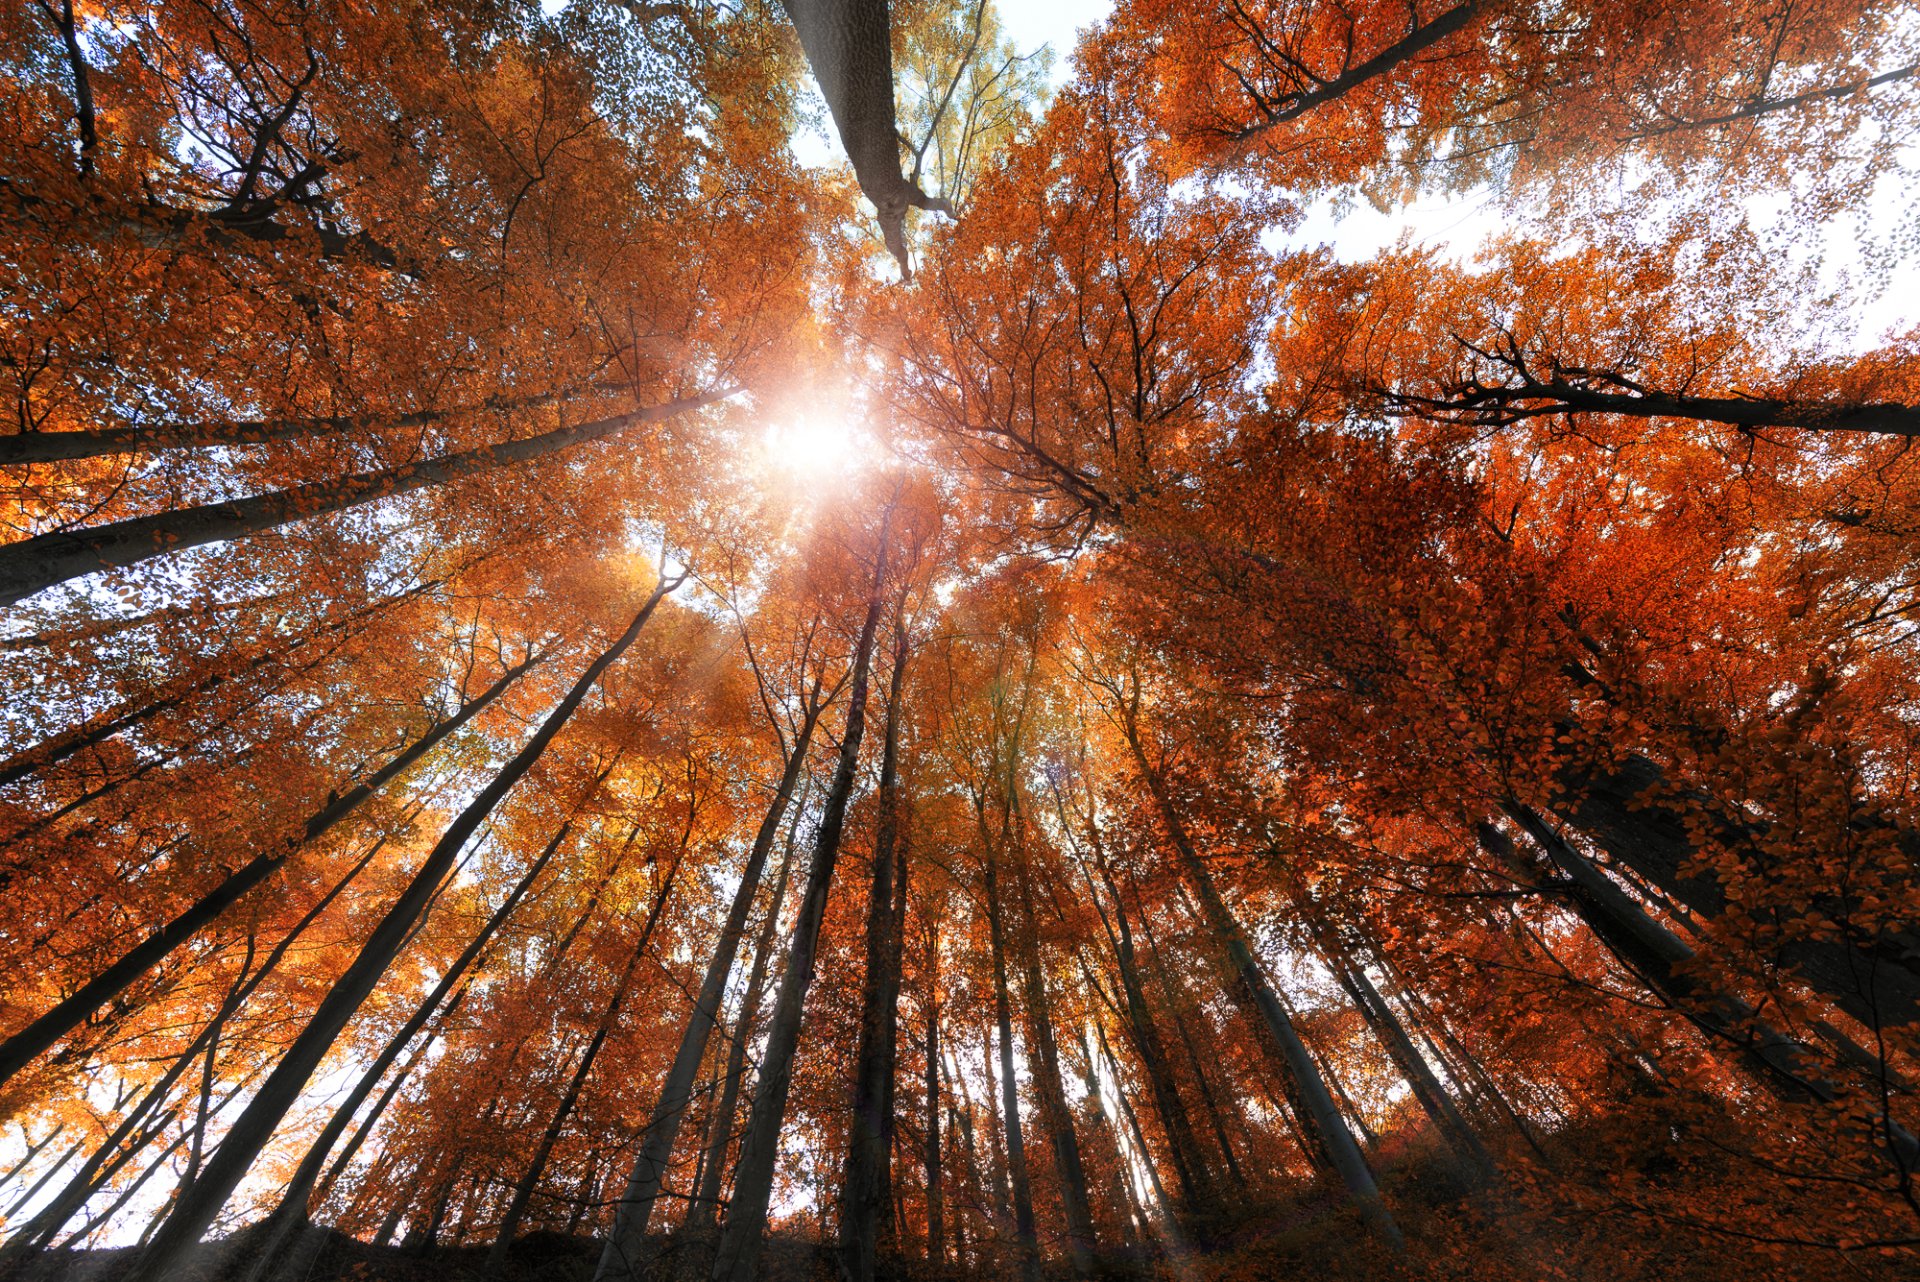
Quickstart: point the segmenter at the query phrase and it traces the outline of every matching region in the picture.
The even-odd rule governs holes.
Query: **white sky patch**
[[[1081,30],[1102,23],[1113,10],[1112,0],[1009,0],[996,6],[996,12],[1006,33],[1023,54],[1032,52],[1043,46],[1050,46],[1056,55],[1051,77],[1056,88],[1070,81],[1076,70],[1071,59]]]
[[[861,470],[878,450],[878,445],[867,433],[845,418],[829,413],[766,426],[760,445],[765,465],[775,476],[805,485],[818,485]]]

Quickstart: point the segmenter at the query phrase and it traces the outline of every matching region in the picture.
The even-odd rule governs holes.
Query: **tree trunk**
[[[495,935],[507,921],[570,832],[572,823],[568,820],[555,835],[470,942],[362,1074],[311,1145],[266,1223],[274,1225],[248,1276],[247,1282],[259,1282],[276,1263],[289,1238],[308,1224],[310,1197],[330,1154],[360,1108],[387,1071],[475,965]]]
[[[1188,1214],[1212,1215],[1217,1208],[1215,1182],[1200,1153],[1196,1133],[1172,1072],[1158,1028],[1147,1005],[1138,968],[1130,920],[1116,884],[1103,866],[1102,872],[1114,904],[1112,943],[1121,981],[1129,1038],[1144,1074],[1166,1139],[1183,1210]]]
[[[1156,981],[1184,1051],[1225,1164],[1227,1176],[1236,1187],[1245,1187],[1246,1178],[1238,1162],[1221,1109],[1213,1091],[1200,1055],[1187,1022],[1187,1012],[1192,1005],[1190,994],[1183,982],[1179,982],[1162,953],[1153,929],[1150,915],[1142,911],[1141,922],[1153,958]]]
[[[1844,1092],[1827,1077],[1818,1054],[1767,1024],[1750,1004],[1735,994],[1718,992],[1687,971],[1695,951],[1657,921],[1530,809],[1513,803],[1508,812],[1576,886],[1571,902],[1598,937],[1650,988],[1711,1036],[1738,1048],[1763,1084],[1789,1098],[1809,1098],[1831,1104]],[[1920,1167],[1920,1138],[1877,1109],[1875,1127],[1891,1158],[1903,1173]],[[1505,836],[1483,825],[1482,840],[1498,851]]]
[[[662,879],[639,936],[595,1030],[582,1055],[522,1177],[514,1189],[481,1272],[482,1280],[500,1277],[505,1268],[508,1251],[532,1197],[610,1033],[614,1029],[631,988],[633,973],[644,956],[675,883],[694,824],[698,796],[690,792],[688,818],[679,851]]]
[[[1449,1090],[1441,1083],[1410,1038],[1401,1022],[1359,964],[1350,962],[1343,954],[1327,957],[1330,969],[1390,1056],[1441,1136],[1482,1178],[1494,1174],[1495,1164],[1472,1125],[1457,1107]]]
[[[358,807],[482,711],[540,659],[529,657],[449,718],[441,722],[344,795],[333,798],[306,822],[302,831],[252,859],[166,925],[0,1046],[0,1084],[8,1079],[84,1021],[94,1010],[116,997],[169,954],[283,866],[287,860],[352,814]]]
[[[55,531],[0,547],[0,606],[14,604],[49,587],[107,568],[127,566],[164,554],[255,534],[283,525],[543,457],[580,444],[610,436],[635,425],[662,421],[731,396],[732,388],[552,431],[529,438],[486,445],[454,454],[375,471],[348,474],[246,498],[196,506],[70,531]]]
[[[288,932],[249,977],[231,995],[207,1027],[190,1044],[54,1198],[29,1223],[15,1229],[0,1256],[0,1271],[17,1254],[49,1241],[97,1190],[101,1179],[111,1175],[114,1153],[127,1143],[147,1115],[160,1105],[168,1092],[233,1011],[239,1009],[264,980],[273,973],[291,947],[364,870],[387,844],[383,836]],[[17,1206],[7,1212],[10,1218],[20,1210]]]
[[[726,1223],[719,1242],[712,1271],[713,1282],[753,1282],[764,1235],[781,1130],[784,1123],[806,994],[813,977],[819,938],[850,797],[856,780],[859,748],[864,735],[871,651],[884,605],[881,592],[887,562],[887,524],[883,522],[871,595],[855,651],[847,717],[834,776],[817,830],[812,861],[771,1022]],[[625,1279],[630,1256],[611,1240],[601,1262],[600,1279]]]
[[[891,1102],[897,1047],[897,1007],[900,981],[895,856],[902,824],[898,764],[902,694],[909,647],[903,614],[904,594],[894,611],[895,640],[877,797],[877,821],[868,894],[861,1024],[854,1065],[848,1152],[844,1164],[838,1248],[840,1275],[851,1282],[871,1282],[882,1235],[891,1238],[888,1228],[894,1124]]]
[[[1027,1024],[1035,1059],[1032,1068],[1043,1117],[1052,1145],[1056,1177],[1060,1186],[1071,1267],[1079,1278],[1092,1274],[1097,1243],[1082,1156],[1066,1099],[1050,1004],[1037,937],[1038,925],[1028,870],[1024,861],[1015,867],[1015,879],[1021,902],[1024,925],[1020,939]]]
[[[1021,1123],[1012,1039],[1012,1026],[1007,972],[1004,916],[998,884],[997,858],[990,848],[984,852],[984,887],[989,921],[1000,1070],[999,1082],[1007,1164],[1011,1185],[1016,1240],[1024,1282],[1038,1282],[1040,1274],[1039,1246]]]
[[[900,140],[895,112],[889,0],[783,0],[832,116],[863,193],[875,204],[885,240],[908,278],[912,278],[904,241],[904,213],[908,206],[945,210],[947,202],[930,199],[902,173]]]
[[[228,447],[425,426],[457,418],[529,408],[580,398],[593,392],[567,391],[515,397],[494,397],[478,408],[426,410],[388,416],[368,415],[329,416],[275,420],[238,420],[168,423],[90,430],[21,432],[0,437],[0,466],[14,466],[181,449]]]
[[[646,1234],[672,1151],[713,1028],[766,861],[794,791],[805,769],[810,741],[822,709],[811,705],[789,752],[778,787],[759,828],[677,1050],[663,1082],[594,1275],[594,1282],[610,1282],[639,1277],[645,1252]]]
[[[685,1222],[685,1230],[698,1233],[710,1229],[716,1219],[745,1070],[745,1058],[758,1016],[789,879],[798,821],[789,824],[781,862],[756,947],[748,982],[736,1021],[718,1103],[704,1170]],[[803,794],[800,810],[805,811]]]
[[[1589,835],[1609,856],[1699,917],[1711,920],[1727,912],[1726,889],[1712,871],[1681,872],[1700,855],[1696,836],[1702,819],[1716,823],[1716,838],[1738,851],[1753,835],[1731,821],[1712,819],[1727,809],[1697,790],[1677,796],[1662,767],[1647,758],[1631,753],[1616,765],[1590,770],[1568,766],[1559,773],[1566,799],[1554,808],[1563,820]],[[1920,1022],[1920,944],[1911,929],[1855,942],[1826,939],[1794,940],[1780,949],[1780,957],[1798,976],[1867,1028]],[[1845,921],[1850,914],[1838,904],[1832,905],[1834,920]]]
[[[1130,707],[1124,709],[1126,737],[1182,871],[1194,891],[1220,952],[1218,960],[1230,992],[1236,984],[1252,1005],[1280,1051],[1315,1132],[1363,1218],[1397,1252],[1405,1242],[1381,1198],[1366,1159],[1342,1119],[1328,1088],[1255,956],[1250,942],[1214,885],[1166,791],[1163,781],[1147,760]]]
[[[922,962],[926,1024],[925,1039],[925,1085],[926,1101],[924,1175],[928,1222],[927,1261],[938,1269],[945,1261],[945,1232],[941,1185],[940,1076],[939,1050],[940,1044],[938,974],[938,923],[935,913],[925,909],[927,939]]]
[[[680,582],[663,580],[651,593],[624,632],[586,670],[517,755],[508,762],[453,821],[351,963],[322,1000],[311,1019],[229,1129],[199,1181],[183,1193],[167,1221],[127,1278],[127,1282],[170,1282],[206,1229],[210,1226],[342,1030],[385,973],[462,849],[498,804],[539,759],[605,671],[629,649],[664,596]]]

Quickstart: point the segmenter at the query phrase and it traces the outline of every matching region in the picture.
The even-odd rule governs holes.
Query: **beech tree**
[[[1736,0],[1693,6],[1123,0],[1050,57],[984,0],[339,7],[302,0],[33,1],[0,12],[0,686],[0,1270],[24,1278],[374,1277],[847,1278],[1906,1277],[1920,1236],[1920,810],[1916,810],[1920,354],[1906,313],[1919,24],[1888,6]],[[839,152],[802,164],[792,143],[813,122]],[[1366,241],[1361,203],[1410,233]]]

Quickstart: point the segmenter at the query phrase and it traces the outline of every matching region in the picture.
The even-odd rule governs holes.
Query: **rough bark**
[[[912,276],[905,240],[904,217],[907,207],[950,212],[946,201],[929,197],[902,172],[900,139],[895,110],[889,0],[781,0],[793,22],[863,193],[876,207],[886,244],[910,280]]]

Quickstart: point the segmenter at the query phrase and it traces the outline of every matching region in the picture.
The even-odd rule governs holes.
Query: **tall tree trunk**
[[[267,420],[220,420],[162,423],[103,429],[20,432],[0,437],[0,466],[13,466],[182,449],[227,447],[421,427],[454,419],[542,406],[595,394],[594,388],[512,397],[491,397],[481,406],[466,409],[424,410],[401,414],[329,416]]]
[[[1091,1276],[1097,1244],[1082,1156],[1066,1099],[1049,997],[1037,937],[1038,924],[1028,867],[1023,859],[1014,870],[1024,921],[1020,941],[1028,1031],[1034,1051],[1034,1080],[1052,1147],[1056,1177],[1060,1186],[1070,1262],[1077,1277]]]
[[[1114,906],[1109,941],[1114,951],[1121,984],[1129,1037],[1144,1075],[1166,1139],[1183,1210],[1189,1215],[1212,1215],[1217,1209],[1215,1183],[1200,1153],[1197,1137],[1168,1060],[1160,1032],[1147,1004],[1136,956],[1131,923],[1117,885],[1103,864],[1101,870]],[[1150,1152],[1142,1145],[1143,1157]]]
[[[1191,996],[1184,983],[1180,982],[1162,953],[1153,929],[1150,915],[1142,911],[1141,922],[1154,962],[1156,980],[1176,1032],[1181,1042],[1225,1164],[1227,1175],[1236,1187],[1245,1187],[1246,1178],[1238,1162],[1223,1115],[1187,1021],[1187,1012],[1192,1006]]]
[[[593,1034],[578,1063],[525,1171],[514,1189],[481,1272],[482,1280],[499,1277],[505,1268],[508,1251],[550,1159],[611,1031],[616,1027],[625,1002],[631,991],[634,971],[644,957],[680,870],[695,821],[698,800],[690,785],[688,816],[679,851],[661,881],[640,933]]]
[[[613,1226],[596,1267],[594,1282],[614,1282],[639,1277],[645,1253],[646,1233],[711,1032],[719,1017],[721,1003],[769,853],[806,763],[809,747],[822,707],[816,703],[811,705],[789,751],[778,787],[759,828],[677,1050],[663,1083],[615,1213]]]
[[[928,1223],[927,1261],[937,1268],[944,1263],[946,1252],[942,1181],[940,1110],[941,1091],[938,968],[938,916],[930,910],[925,912],[927,933],[922,965],[926,1024],[924,1040],[926,1109],[923,1164]]]
[[[0,606],[14,604],[49,587],[104,569],[131,565],[165,554],[255,534],[283,525],[544,457],[643,423],[659,422],[727,398],[734,390],[724,390],[551,431],[525,439],[495,443],[454,454],[375,471],[348,474],[246,498],[196,506],[69,531],[55,531],[0,547]]]
[[[1112,1120],[1107,1111],[1095,1061],[1083,1026],[1077,1030],[1076,1044],[1081,1056],[1081,1078],[1089,1110],[1092,1115],[1094,1133],[1105,1141],[1100,1160],[1110,1166],[1108,1198],[1120,1217],[1124,1244],[1130,1250],[1138,1245],[1137,1234],[1144,1226],[1127,1174],[1125,1154]]]
[[[997,857],[990,848],[984,852],[984,885],[990,931],[999,1064],[999,1083],[1008,1172],[1011,1184],[1016,1241],[1024,1282],[1039,1282],[1040,1254],[1019,1106],[1012,1036],[1011,1010],[1007,972],[1004,913],[998,883]]]
[[[1358,963],[1339,953],[1326,959],[1335,977],[1387,1051],[1431,1121],[1455,1153],[1483,1177],[1494,1173],[1494,1162],[1475,1130],[1414,1044],[1405,1027]]]
[[[769,903],[756,946],[748,982],[737,1017],[715,1115],[718,1121],[712,1130],[703,1173],[683,1227],[689,1232],[704,1232],[715,1223],[745,1072],[745,1059],[758,1017],[790,876],[798,820],[788,826],[782,857]],[[805,811],[804,789],[798,810]]]
[[[1313,1128],[1363,1218],[1397,1252],[1405,1243],[1382,1199],[1360,1148],[1344,1123],[1329,1090],[1253,952],[1251,943],[1218,891],[1192,843],[1158,772],[1152,768],[1141,743],[1132,706],[1123,709],[1125,735],[1182,871],[1196,895],[1220,953],[1218,958],[1229,992],[1236,984],[1253,1006],[1278,1047]]]
[[[538,760],[606,670],[628,650],[660,602],[681,580],[663,580],[651,593],[624,632],[586,670],[525,745],[453,821],[351,963],[322,1000],[311,1019],[229,1129],[199,1181],[183,1192],[172,1214],[128,1276],[127,1282],[171,1280],[248,1170],[343,1029],[385,973],[462,849],[505,796]]]
[[[902,695],[909,645],[904,621],[904,588],[894,611],[895,638],[877,797],[877,821],[868,891],[861,1025],[855,1059],[848,1149],[844,1165],[838,1247],[840,1275],[851,1282],[871,1282],[889,1210],[894,1123],[890,1097],[896,1067],[897,1007],[900,986],[895,855],[901,829],[898,763]]]
[[[65,1186],[29,1223],[14,1230],[0,1256],[0,1272],[16,1255],[51,1240],[112,1173],[116,1151],[127,1157],[140,1146],[123,1149],[148,1114],[160,1106],[168,1092],[233,1011],[239,1009],[264,980],[274,972],[292,946],[365,869],[387,844],[384,836],[373,843],[367,852],[286,934],[252,974],[229,997],[207,1028],[203,1029]],[[8,1210],[9,1219],[18,1213],[19,1206]]]
[[[855,651],[847,717],[834,776],[816,834],[813,857],[770,1025],[726,1223],[719,1242],[712,1271],[713,1282],[753,1282],[763,1241],[772,1186],[806,996],[814,974],[819,938],[849,803],[857,775],[859,746],[864,735],[870,662],[875,635],[884,606],[882,591],[886,569],[889,522],[882,522],[872,590]],[[601,1262],[600,1279],[626,1279],[630,1255],[611,1240]]]
[[[1113,1052],[1103,1024],[1095,1021],[1095,1030],[1102,1057],[1114,1086],[1116,1100],[1126,1121],[1134,1145],[1139,1153],[1160,1214],[1162,1231],[1169,1254],[1182,1254],[1185,1248],[1171,1200],[1153,1162],[1137,1112],[1128,1097],[1117,1060]]]
[[[452,716],[445,719],[344,795],[334,797],[308,820],[301,831],[255,857],[163,927],[0,1046],[0,1084],[6,1081],[75,1028],[100,1006],[118,996],[168,954],[221,915],[239,899],[279,870],[292,856],[347,818],[361,805],[481,712],[540,659],[531,655]]]
[[[571,831],[571,819],[563,825],[470,942],[362,1074],[311,1145],[266,1222],[273,1226],[248,1275],[247,1282],[260,1282],[276,1264],[289,1239],[308,1224],[310,1196],[335,1145],[392,1064],[465,979],[501,927],[505,924]]]

